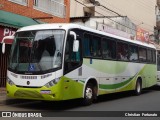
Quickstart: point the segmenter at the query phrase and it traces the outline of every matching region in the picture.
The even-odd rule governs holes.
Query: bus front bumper
[[[56,91],[58,91],[56,87],[54,87],[48,88],[44,86],[39,88],[29,88],[21,87],[14,85],[11,86],[11,85],[7,83],[7,96],[12,98],[27,99],[40,100],[53,101],[57,101],[62,100],[62,97],[59,90],[59,92]]]

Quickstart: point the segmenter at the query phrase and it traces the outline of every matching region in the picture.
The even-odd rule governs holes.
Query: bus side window
[[[129,48],[129,60],[132,61],[138,61],[138,47],[134,45],[130,45]]]
[[[128,60],[129,55],[128,50],[129,52],[128,47],[128,45],[126,43],[118,42],[117,45],[117,56],[118,60],[128,61],[129,59]]]
[[[153,62],[155,65],[156,61],[156,51],[154,50],[152,50]]]
[[[101,38],[96,36],[93,36],[92,39],[92,46],[91,44],[92,51],[92,55],[93,57],[98,58],[102,57],[101,50]]]
[[[147,62],[152,63],[152,51],[149,49],[147,49]]]
[[[147,50],[145,48],[139,47],[139,61],[142,62],[146,62],[147,60]]]
[[[109,38],[104,38],[102,41],[102,54],[104,59],[116,59],[116,42],[112,40]]]
[[[158,54],[157,57],[157,70],[160,71],[160,54]]]
[[[95,36],[88,34],[84,34],[83,45],[84,48],[83,53],[85,57],[91,57],[98,58],[102,57],[101,50],[101,38],[97,36]]]
[[[78,38],[79,42],[80,46],[79,44],[79,48],[78,52],[74,52],[73,50],[73,46],[74,38],[73,36],[69,36],[66,42],[65,54],[64,61],[65,65],[64,63],[64,69],[65,73],[66,73],[80,66],[82,58],[81,57],[81,42],[80,38]]]
[[[91,36],[88,34],[84,34],[83,45],[84,48],[83,53],[85,57],[90,57],[91,55],[92,48],[91,47]]]

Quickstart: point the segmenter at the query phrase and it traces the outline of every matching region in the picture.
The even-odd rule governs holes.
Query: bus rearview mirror
[[[4,55],[5,51],[5,43],[2,43],[2,52]]]
[[[75,32],[71,31],[70,30],[70,35],[73,35],[74,36],[74,40],[76,40],[77,39],[76,34]]]
[[[7,36],[3,37],[1,44],[2,42],[2,52],[4,55],[5,51],[5,40],[8,39],[12,39],[13,41],[14,37],[15,36]]]
[[[78,52],[79,48],[79,41],[78,40],[74,40],[73,47],[73,52]]]

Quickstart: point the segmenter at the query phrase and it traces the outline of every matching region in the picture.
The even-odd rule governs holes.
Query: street
[[[81,104],[81,100],[72,100],[60,102],[50,102],[38,101],[28,100],[12,99],[8,99],[5,101],[6,103],[0,106],[0,111],[55,111],[59,110],[64,111],[160,111],[160,88],[159,86],[155,86],[148,89],[144,89],[142,94],[140,96],[136,96],[132,95],[132,92],[126,92],[113,94],[101,96],[98,97],[98,101],[95,103],[89,106],[82,106]]]
[[[24,112],[49,113],[49,117],[58,117],[55,119],[60,119],[61,117],[65,117],[65,119],[66,119],[78,117],[83,116],[88,115],[88,117],[83,117],[86,118],[86,119],[90,117],[94,116],[94,119],[98,118],[102,119],[106,119],[107,114],[112,117],[108,118],[111,120],[113,119],[113,115],[110,115],[110,113],[113,114],[117,115],[116,111],[123,111],[131,113],[130,110],[133,113],[137,111],[143,111],[143,112],[147,111],[151,112],[156,111],[160,111],[160,86],[155,86],[148,89],[144,89],[142,94],[140,96],[136,96],[132,95],[132,92],[126,92],[107,95],[106,95],[98,97],[98,101],[95,103],[89,106],[82,106],[81,104],[81,100],[72,100],[61,102],[46,102],[29,100],[9,99],[6,100],[5,103],[0,105],[0,111],[7,111]],[[152,118],[151,117],[143,117],[144,120],[148,120]],[[131,117],[123,117],[128,120],[129,119],[133,117]],[[103,112],[100,115],[98,111],[99,111]],[[116,116],[115,115],[115,119],[120,118]],[[158,119],[160,118],[154,117],[154,119]],[[105,117],[99,117],[102,115],[103,116],[104,115]],[[136,117],[134,117],[134,119],[139,119]],[[77,112],[77,111],[82,111],[78,113]],[[103,113],[104,112],[106,112],[106,115]],[[109,113],[107,113],[108,110]],[[69,114],[69,115],[66,114],[70,113]]]

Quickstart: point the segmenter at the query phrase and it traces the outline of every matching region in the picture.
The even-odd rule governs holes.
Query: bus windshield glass
[[[65,31],[63,30],[40,30],[38,31],[25,31],[17,32],[12,46],[10,59],[9,64],[9,68],[14,71],[21,72],[44,72],[49,70],[53,70],[61,67],[62,63],[62,54],[63,44],[65,33]]]

